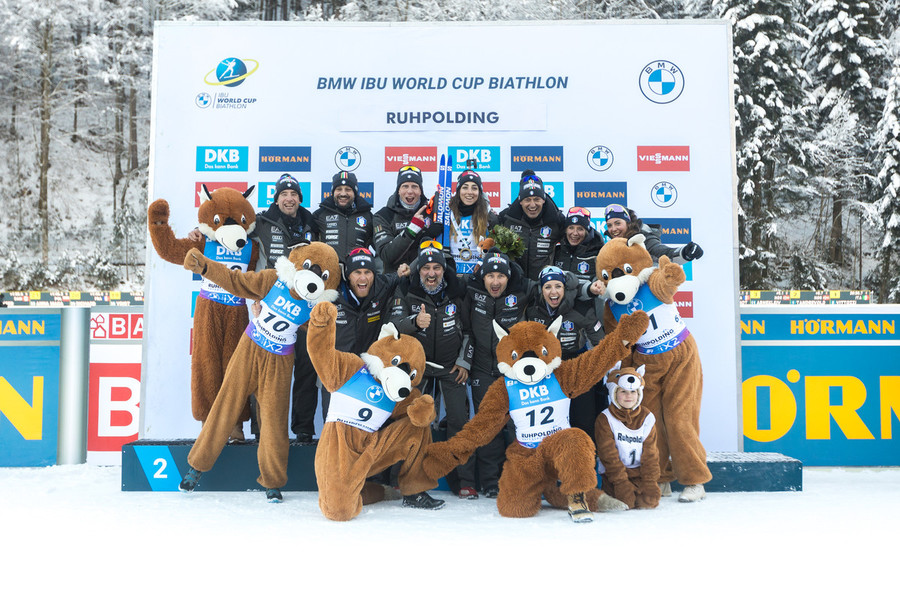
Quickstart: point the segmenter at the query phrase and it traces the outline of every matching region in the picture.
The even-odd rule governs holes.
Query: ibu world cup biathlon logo
[[[229,57],[221,61],[216,68],[207,73],[203,80],[207,85],[234,87],[238,86],[258,69],[259,65],[258,61],[247,59],[243,60],[233,57]],[[252,68],[248,68],[248,63],[250,63]]]
[[[361,154],[357,149],[351,146],[343,146],[336,153],[334,159],[335,164],[340,170],[353,171],[359,167],[361,160]]]
[[[587,163],[593,170],[602,172],[608,170],[612,165],[614,160],[614,156],[611,150],[607,146],[598,145],[590,149],[587,155]]]
[[[664,60],[658,60],[648,64],[642,69],[639,80],[640,90],[648,100],[658,104],[666,104],[674,101],[680,96],[684,89],[685,82],[683,73],[675,64]]]

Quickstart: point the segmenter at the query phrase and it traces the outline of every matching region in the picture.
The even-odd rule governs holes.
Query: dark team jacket
[[[338,207],[333,198],[330,194],[321,203],[319,208],[311,214],[317,231],[317,240],[334,248],[338,256],[342,261],[355,247],[374,248],[372,205],[362,199],[358,198],[347,209]]]
[[[384,272],[395,272],[401,264],[411,264],[418,254],[419,246],[422,241],[430,239],[440,240],[443,230],[443,225],[439,223],[431,223],[414,236],[407,229],[408,224],[417,211],[427,199],[422,195],[419,205],[411,210],[404,207],[397,194],[393,194],[389,199],[386,206],[379,210],[374,216],[374,242],[376,253],[383,263]]]
[[[537,280],[540,272],[543,267],[553,264],[553,256],[556,245],[563,235],[566,225],[565,217],[551,199],[544,201],[542,212],[533,222],[525,218],[519,199],[502,211],[499,216],[500,224],[517,234],[521,237],[525,247],[524,253],[515,261],[521,266],[529,279]]]
[[[314,226],[312,214],[302,206],[298,208],[297,216],[291,223],[274,203],[267,210],[256,215],[256,226],[250,237],[258,241],[260,248],[260,254],[266,268],[274,268],[275,263],[280,256],[286,256],[290,253],[291,247],[303,240],[310,241],[314,239]]]
[[[400,278],[395,274],[375,274],[371,290],[358,306],[353,299],[346,282],[342,281],[339,288],[339,297],[334,303],[337,309],[336,324],[336,342],[335,346],[337,350],[359,354],[366,351],[373,342],[377,340],[382,326],[387,322],[388,312]]]
[[[575,247],[571,246],[565,237],[556,245],[553,264],[563,270],[573,273],[583,282],[592,282],[596,277],[596,259],[597,255],[604,244],[602,237],[595,229],[589,229],[588,235],[582,243]]]
[[[602,326],[592,308],[586,314],[576,308],[576,299],[579,292],[580,285],[576,276],[568,272],[564,296],[559,308],[551,314],[546,303],[543,299],[540,287],[536,287],[526,312],[526,320],[539,322],[547,326],[551,325],[560,315],[564,318],[557,336],[562,349],[562,359],[567,360],[576,356],[584,349],[587,341],[596,346],[604,336]]]
[[[463,350],[470,361],[473,369],[490,374],[498,378],[501,374],[497,368],[496,347],[498,340],[492,321],[496,322],[507,330],[516,323],[524,319],[525,310],[537,284],[524,276],[522,268],[517,263],[511,263],[511,273],[506,290],[499,298],[493,298],[487,291],[481,276],[476,274],[466,279],[467,285],[462,308],[464,329],[470,335],[470,347]]]
[[[416,337],[421,343],[425,351],[426,360],[444,367],[439,369],[430,365],[426,366],[426,376],[438,376],[447,374],[454,365],[458,365],[468,370],[472,367],[465,355],[465,350],[469,345],[468,334],[464,332],[461,305],[465,289],[452,267],[445,268],[444,275],[445,287],[441,293],[432,295],[425,291],[418,276],[418,269],[415,262],[411,266],[411,276],[401,278],[395,294],[389,318],[395,325],[400,333]],[[415,322],[422,305],[431,316],[431,324],[425,329],[419,329]]]

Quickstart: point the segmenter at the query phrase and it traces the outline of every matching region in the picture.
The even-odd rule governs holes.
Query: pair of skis
[[[450,227],[451,219],[451,212],[449,207],[449,203],[452,195],[452,161],[448,155],[441,155],[438,177],[438,201],[435,213],[435,220],[443,225],[443,230],[441,243],[447,249],[447,233]]]

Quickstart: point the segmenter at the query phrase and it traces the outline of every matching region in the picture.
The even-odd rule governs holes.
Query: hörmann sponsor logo
[[[645,218],[645,221],[659,227],[660,229],[660,242],[671,245],[686,244],[691,241],[691,218],[651,218]]]
[[[307,172],[311,171],[311,147],[306,146],[298,147],[268,146],[261,146],[259,150],[259,171],[290,172]]]
[[[214,147],[198,146],[196,150],[196,171],[230,171],[239,172],[248,170],[248,161],[249,149],[247,146],[225,147],[218,146]]]
[[[550,171],[564,171],[564,155],[563,146],[512,146],[510,150],[511,156],[511,164],[510,168],[514,173],[527,169],[532,169],[538,173]]]
[[[385,172],[395,172],[405,165],[413,165],[417,167],[422,171],[431,172],[437,172],[438,155],[437,148],[433,146],[429,147],[385,147],[385,160],[384,164]]]
[[[452,146],[447,149],[453,161],[453,170],[456,174],[467,169],[467,162],[473,159],[476,163],[475,169],[480,172],[489,171],[500,171],[501,167],[500,162],[500,147],[496,146],[472,147],[473,146],[457,147]]]
[[[690,171],[690,146],[637,146],[637,171]]]
[[[202,201],[201,193],[204,184],[207,188],[211,193],[217,189],[226,187],[234,189],[242,193],[246,191],[248,187],[248,183],[244,181],[239,182],[199,181],[195,183],[195,195],[194,193],[195,208],[199,207]]]
[[[573,202],[575,206],[592,207],[604,207],[612,203],[627,204],[627,182],[575,182],[574,187],[575,197]]]

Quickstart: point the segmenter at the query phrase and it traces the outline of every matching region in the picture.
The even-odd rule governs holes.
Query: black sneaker
[[[203,473],[191,467],[184,476],[178,487],[183,491],[190,492],[194,490]]]
[[[433,510],[439,509],[443,507],[446,501],[431,497],[430,495],[423,491],[417,494],[403,496],[402,506],[406,507]]]
[[[489,486],[483,490],[485,497],[492,499],[496,499],[499,494],[499,487],[495,485],[496,486]]]
[[[279,503],[283,501],[283,496],[279,489],[275,488],[270,488],[266,490],[266,497],[268,502],[273,503]]]
[[[313,434],[302,432],[297,434],[295,440],[293,440],[293,444],[298,445],[311,445],[315,443],[313,438]]]

